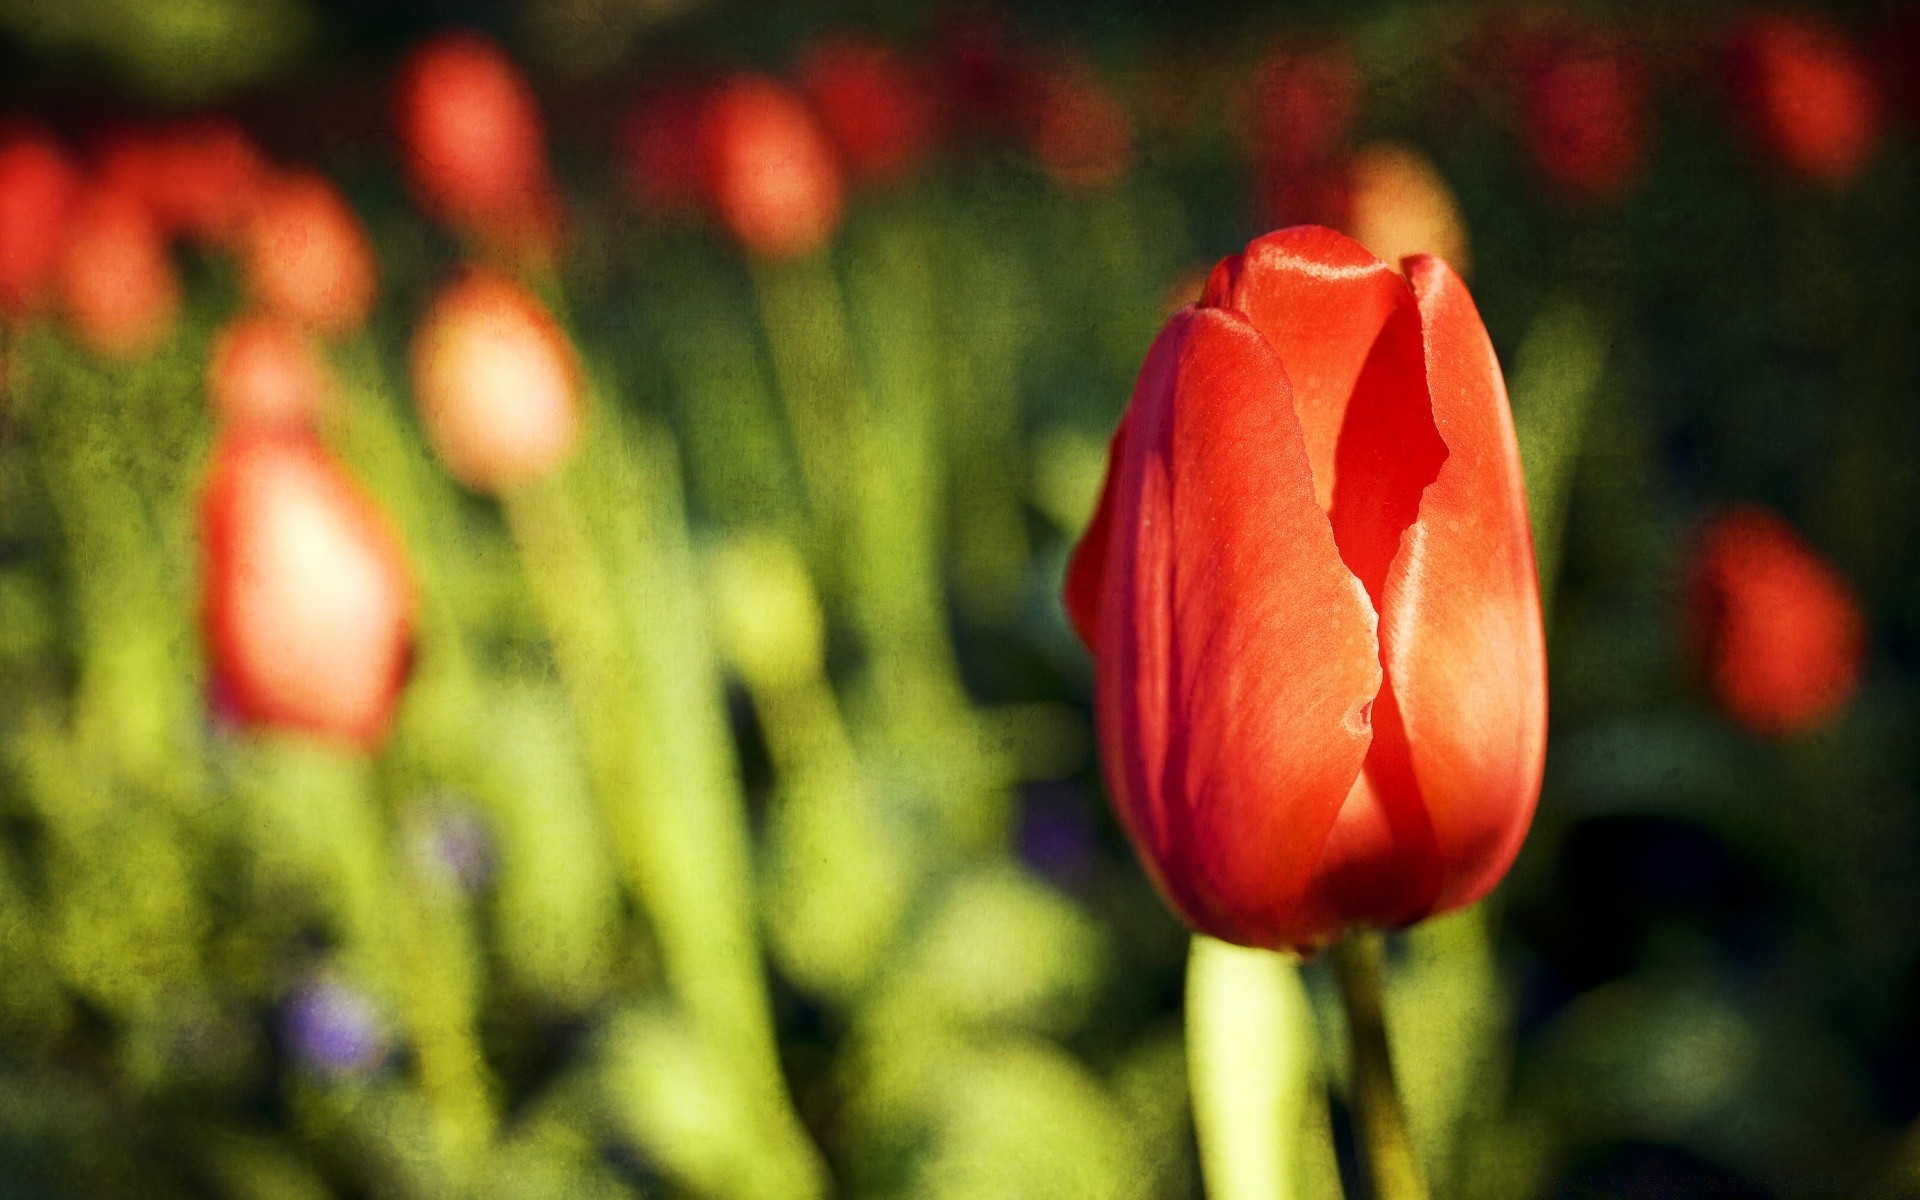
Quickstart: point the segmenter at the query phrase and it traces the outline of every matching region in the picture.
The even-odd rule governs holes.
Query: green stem
[[[1296,964],[1285,956],[1196,936],[1192,942],[1187,975],[1186,1024],[1194,1122],[1206,1192],[1210,1200],[1311,1200],[1338,1195],[1338,1177],[1316,1048],[1316,1032],[1312,1009]]]
[[[1361,1149],[1376,1200],[1426,1200],[1428,1193],[1395,1078],[1388,1043],[1383,1000],[1384,964],[1383,939],[1376,933],[1357,933],[1335,945],[1330,955],[1348,1025],[1350,1065],[1350,1101],[1358,1130]]]

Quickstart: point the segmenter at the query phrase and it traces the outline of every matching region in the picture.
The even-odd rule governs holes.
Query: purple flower
[[[358,1077],[372,1072],[385,1060],[389,1047],[386,1027],[376,1004],[363,992],[338,980],[324,979],[303,986],[288,999],[283,1012],[283,1032],[296,1058],[312,1072],[336,1078]]]
[[[1020,858],[1034,870],[1062,885],[1076,886],[1086,883],[1094,872],[1098,855],[1097,833],[1087,797],[1081,789],[1070,783],[1032,784],[1024,790],[1016,840]]]
[[[483,816],[469,805],[454,799],[433,799],[417,804],[412,814],[408,841],[416,868],[426,877],[470,896],[480,893],[491,881],[495,868],[495,854],[490,832]]]

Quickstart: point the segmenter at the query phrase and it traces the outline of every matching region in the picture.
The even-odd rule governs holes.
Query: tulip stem
[[[1350,1065],[1350,1104],[1355,1118],[1363,1157],[1375,1200],[1427,1200],[1428,1193],[1395,1078],[1388,1043],[1383,1004],[1384,956],[1381,935],[1359,932],[1336,944],[1329,954],[1348,1025]]]

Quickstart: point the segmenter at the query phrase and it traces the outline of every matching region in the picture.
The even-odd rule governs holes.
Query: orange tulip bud
[[[578,367],[565,335],[534,295],[517,283],[492,271],[474,270],[440,292],[413,340],[412,369],[417,401],[426,434],[449,472],[473,488],[490,491],[545,475],[565,461],[577,438],[580,417]]]
[[[1786,522],[1765,510],[1748,506],[1722,512],[1708,524],[1695,549],[1689,593],[1695,647],[1717,700],[1736,721],[1758,734],[1776,736],[1806,730],[1831,718],[1851,698],[1858,684],[1864,648],[1864,622],[1850,587]]]
[[[138,356],[155,348],[171,330],[181,302],[177,277],[160,227],[140,201],[114,186],[90,186],[81,193],[71,213],[58,271],[61,311],[82,341],[100,353],[122,357]]]
[[[252,314],[232,320],[215,339],[208,364],[207,389],[214,409],[227,423],[302,428],[312,427],[328,394],[324,372],[311,342],[300,328],[271,314]]]
[[[1468,274],[1469,250],[1465,224],[1455,197],[1432,162],[1411,148],[1378,142],[1357,151],[1348,167],[1349,178],[1347,231],[1377,257],[1391,265],[1418,254],[1429,254],[1447,261],[1463,277]]]
[[[1122,98],[1085,63],[1066,62],[1033,78],[1026,119],[1028,141],[1032,154],[1045,173],[1059,186],[1078,191],[1100,190],[1119,182],[1133,165],[1135,134],[1133,119]]]
[[[743,76],[723,86],[710,100],[703,123],[711,198],[721,220],[750,252],[776,258],[799,257],[824,247],[838,226],[843,204],[843,186],[836,156],[816,118],[798,94],[782,84],[763,77]]]
[[[211,665],[233,712],[245,723],[298,731],[362,747],[377,745],[389,725],[410,661],[415,603],[413,585],[399,539],[379,510],[311,433],[253,426],[228,428],[216,448],[200,511],[203,552],[203,618]]]
[[[256,303],[293,321],[328,334],[343,333],[364,323],[375,292],[375,269],[371,248],[356,216],[332,184],[314,172],[295,171],[265,185],[244,237],[242,264],[248,290]]]

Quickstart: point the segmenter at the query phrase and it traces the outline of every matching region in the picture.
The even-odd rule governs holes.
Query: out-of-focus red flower
[[[1347,165],[1349,209],[1343,229],[1389,265],[1418,254],[1429,254],[1447,261],[1463,278],[1469,274],[1469,246],[1465,223],[1455,197],[1433,163],[1411,147],[1388,143],[1373,143],[1358,150]]]
[[[269,165],[249,136],[235,122],[215,116],[179,122],[154,131],[122,131],[107,140],[98,157],[98,175],[143,201],[168,237],[184,236],[206,245],[229,245],[239,235],[252,212],[260,185],[269,177]]]
[[[145,206],[117,186],[98,184],[84,187],[74,203],[66,228],[66,243],[59,260],[58,283],[61,312],[80,339],[97,352],[118,357],[133,357],[154,349],[171,330],[180,306],[179,282],[162,231]]]
[[[248,291],[258,305],[320,332],[338,335],[364,323],[375,295],[375,268],[371,247],[355,214],[332,184],[316,173],[302,170],[286,174],[264,186],[243,239],[242,263]]]
[[[1601,35],[1578,31],[1559,31],[1542,37],[1523,68],[1522,101],[1526,144],[1536,169],[1551,184],[1572,199],[1596,202],[1620,197],[1638,182],[1646,168],[1648,133],[1642,71],[1624,48]]]
[[[809,46],[799,63],[799,80],[855,181],[872,185],[895,181],[913,171],[923,160],[934,137],[935,111],[925,81],[891,47],[877,40],[846,34],[825,37]]]
[[[1829,719],[1850,700],[1858,684],[1864,649],[1864,621],[1850,586],[1783,519],[1759,507],[1741,506],[1719,513],[1707,524],[1695,549],[1689,593],[1695,648],[1714,696],[1734,719],[1757,734],[1776,736],[1806,730]]]
[[[228,424],[263,425],[297,429],[313,427],[325,402],[329,387],[319,358],[305,331],[284,319],[264,312],[234,318],[215,338],[208,362],[207,387],[213,409]]]
[[[533,479],[558,468],[573,448],[580,424],[578,367],[564,333],[534,295],[518,283],[491,271],[473,270],[440,291],[412,343],[412,371],[417,402],[427,436],[450,472],[471,487],[492,491]]]
[[[1341,224],[1349,204],[1345,159],[1361,96],[1361,75],[1348,54],[1337,46],[1323,46],[1309,50],[1277,54],[1265,63],[1255,79],[1245,120],[1247,151],[1252,160],[1256,209],[1262,222],[1277,225],[1298,223]]]
[[[544,126],[533,91],[520,70],[499,46],[476,33],[456,32],[437,35],[415,51],[402,68],[395,99],[395,118],[405,155],[405,165],[417,198],[427,210],[505,249],[532,248],[550,244],[557,228],[557,197],[548,169]]]
[[[1843,31],[1815,15],[1776,13],[1751,17],[1735,32],[1730,49],[1731,81],[1742,118],[1755,147],[1785,171],[1815,183],[1835,187],[1848,185],[1866,168],[1882,141],[1883,112],[1877,88],[1864,60]]]
[[[977,8],[955,12],[936,31],[934,55],[941,99],[939,107],[949,130],[973,141],[1012,136],[1022,118],[1023,93],[1033,69],[1029,55],[1016,41],[1006,22],[992,13]]]
[[[47,303],[49,283],[66,241],[66,221],[79,185],[78,174],[63,150],[52,138],[36,130],[15,130],[0,135],[0,317],[16,318],[38,309]]]
[[[626,121],[623,138],[627,185],[634,199],[645,212],[663,218],[682,218],[698,213],[706,202],[709,173],[703,124],[708,97],[706,88],[688,80],[661,85],[639,101]]]
[[[415,607],[414,586],[399,539],[382,513],[311,433],[250,425],[230,427],[220,437],[202,499],[203,620],[212,669],[234,714],[247,724],[291,730],[371,748],[385,734],[408,669]]]
[[[1202,303],[1175,315],[1152,347],[1113,443],[1104,495],[1067,571],[1066,607],[1095,660],[1097,717],[1105,772],[1119,815],[1165,896],[1195,929],[1244,945],[1312,950],[1357,926],[1396,927],[1479,899],[1505,874],[1529,825],[1540,783],[1545,741],[1545,665],[1541,613],[1518,451],[1499,365],[1465,285],[1437,258],[1409,259],[1404,277],[1335,231],[1301,226],[1263,237],[1216,268]]]
[[[1121,96],[1086,63],[1068,60],[1038,72],[1027,85],[1025,122],[1030,151],[1045,173],[1059,186],[1080,191],[1100,190],[1119,182],[1133,165],[1135,146],[1134,120]]]
[[[703,130],[711,200],[721,221],[750,252],[773,258],[797,257],[824,247],[837,227],[845,198],[838,158],[813,112],[795,90],[764,76],[742,75],[719,87],[704,109]]]

